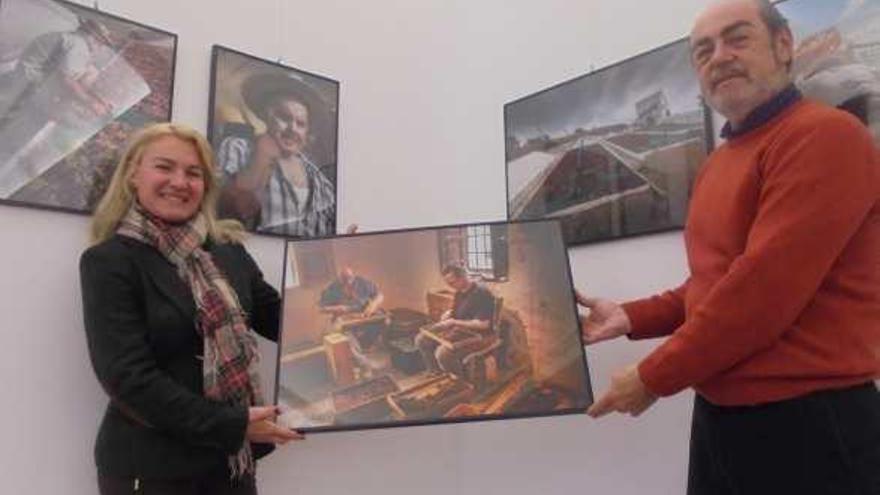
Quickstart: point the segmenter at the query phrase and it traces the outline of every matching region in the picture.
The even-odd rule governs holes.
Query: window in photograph
[[[491,233],[489,225],[468,226],[466,232],[467,246],[466,250],[468,270],[473,272],[491,275],[494,273],[494,268]]]

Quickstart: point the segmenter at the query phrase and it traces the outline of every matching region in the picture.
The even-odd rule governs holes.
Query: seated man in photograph
[[[464,372],[462,360],[466,356],[491,344],[496,339],[492,325],[492,321],[495,308],[495,297],[487,288],[470,280],[464,268],[457,265],[447,265],[441,272],[447,285],[455,291],[452,308],[443,315],[440,321],[431,326],[430,330],[434,332],[457,328],[469,331],[474,336],[450,342],[451,345],[443,344],[423,331],[416,337],[415,342],[423,356],[428,371],[448,371],[462,378]]]
[[[338,278],[329,285],[322,291],[319,303],[321,312],[330,314],[332,321],[337,321],[340,317],[348,315],[358,317],[368,318],[381,312],[380,306],[384,300],[384,296],[375,283],[364,277],[356,274],[351,267],[345,265],[339,273]],[[353,328],[352,333],[358,344],[368,348],[374,343],[384,324],[378,328],[374,325],[359,325]]]

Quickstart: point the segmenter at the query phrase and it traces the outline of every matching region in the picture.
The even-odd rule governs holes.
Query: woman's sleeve
[[[250,316],[250,322],[253,329],[262,336],[277,343],[279,333],[281,302],[278,291],[265,281],[263,274],[256,263],[242,245],[240,248],[245,262],[247,271],[250,275],[250,284],[252,301],[253,305]]]
[[[248,412],[245,407],[226,404],[208,399],[181,385],[158,366],[150,346],[144,306],[144,296],[137,283],[137,275],[133,263],[120,254],[98,248],[90,248],[80,258],[80,270],[85,329],[91,361],[99,381],[110,397],[113,404],[129,417],[145,426],[160,430],[191,444],[215,448],[229,454],[236,452],[243,444],[248,421]]]

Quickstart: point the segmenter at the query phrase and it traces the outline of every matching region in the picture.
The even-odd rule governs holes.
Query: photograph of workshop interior
[[[592,402],[592,391],[575,309],[567,255],[559,225],[556,220],[460,226],[289,241],[286,250],[282,333],[279,353],[277,399],[282,408],[281,423],[299,430],[316,431],[559,414],[580,412]]]

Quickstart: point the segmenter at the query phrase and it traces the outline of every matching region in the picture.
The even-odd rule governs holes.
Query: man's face
[[[697,19],[690,36],[691,58],[699,79],[702,93],[709,105],[729,120],[735,126],[741,123],[752,110],[771,99],[790,82],[786,67],[792,56],[792,40],[790,32],[783,30],[771,36],[768,28],[760,17],[758,7],[753,0],[730,0],[717,3],[706,9]]]
[[[466,276],[460,276],[456,274],[451,272],[443,276],[444,280],[448,286],[458,292],[466,290],[469,286],[469,282]]]
[[[345,285],[349,286],[354,283],[355,275],[353,270],[349,267],[345,267],[340,271],[339,276],[340,281]]]
[[[301,152],[306,145],[309,132],[309,118],[308,109],[305,105],[294,99],[282,97],[276,100],[267,107],[267,132],[277,143],[283,156],[289,156]]]

